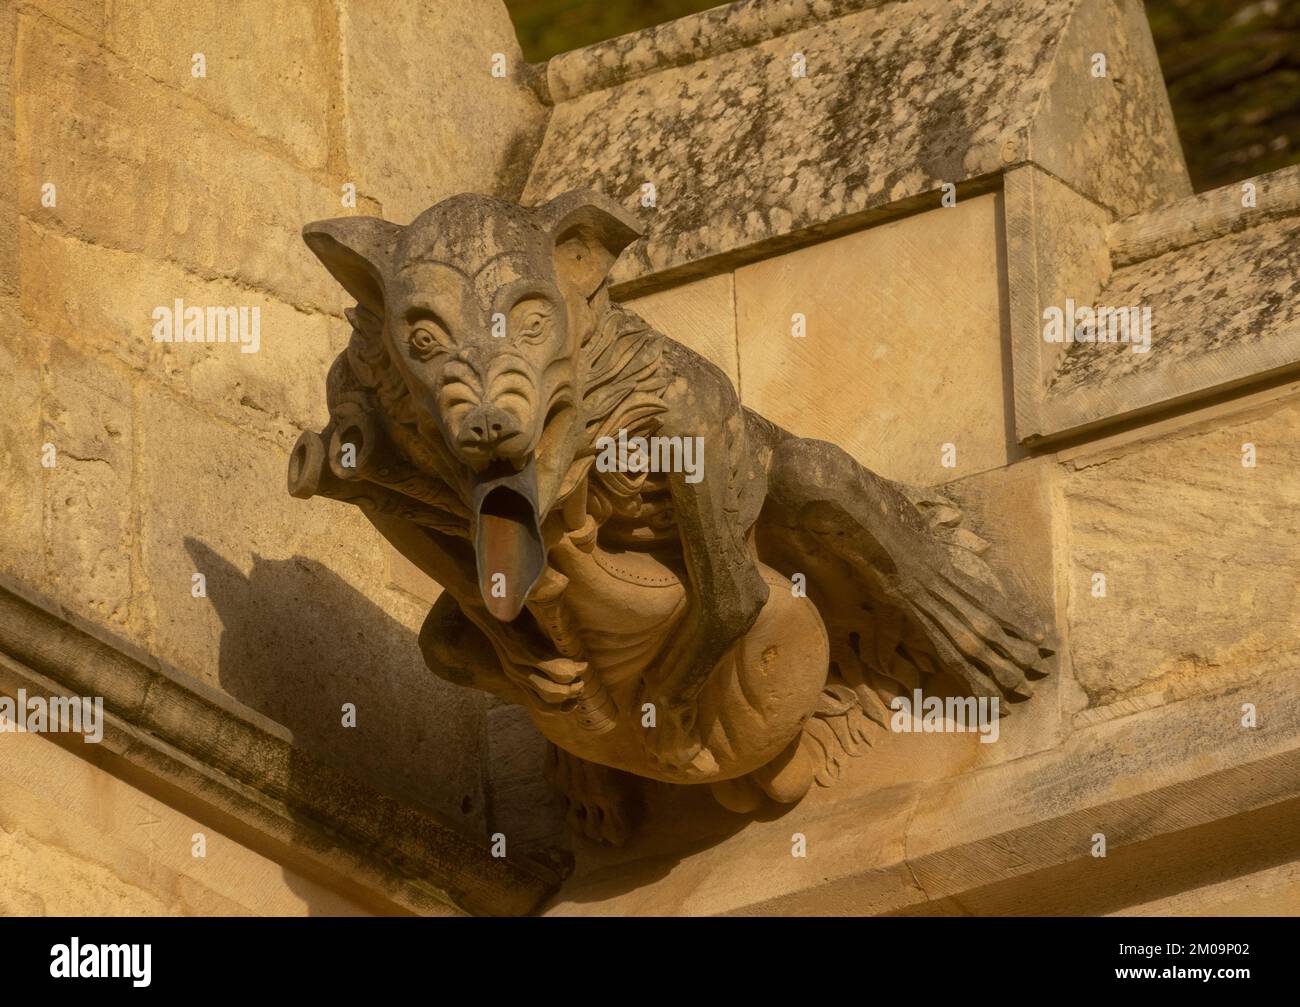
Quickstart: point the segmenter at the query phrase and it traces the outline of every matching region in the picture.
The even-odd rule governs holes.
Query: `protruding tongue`
[[[502,476],[487,476],[475,486],[472,499],[475,519],[475,548],[480,591],[488,611],[499,620],[509,622],[518,616],[528,595],[545,569],[545,552],[537,509],[537,486],[535,462],[531,460],[523,470]]]

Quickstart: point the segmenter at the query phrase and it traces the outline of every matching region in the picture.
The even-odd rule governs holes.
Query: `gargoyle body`
[[[946,673],[974,695],[1024,698],[1050,652],[1042,629],[1001,589],[953,505],[876,476],[830,443],[796,437],[741,406],[725,373],[608,299],[607,272],[639,227],[618,205],[593,193],[573,192],[533,209],[477,195],[453,196],[404,227],[361,216],[318,222],[303,230],[308,245],[355,299],[353,338],[328,375],[329,425],[300,439],[290,463],[290,491],[298,496],[325,495],[357,504],[396,548],[445,588],[421,630],[420,646],[434,673],[524,706],[555,748],[554,777],[571,801],[575,824],[595,837],[619,842],[629,825],[615,785],[619,771],[672,783],[709,784],[725,807],[747,812],[764,798],[792,803],[866,737],[866,720],[887,717],[879,696]],[[682,445],[702,451],[689,472],[638,453],[624,466],[597,464],[609,440],[662,447],[659,460],[681,458]]]

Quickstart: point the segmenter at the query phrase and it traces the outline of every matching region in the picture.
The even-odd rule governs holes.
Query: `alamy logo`
[[[56,944],[51,947],[50,975],[55,978],[131,978],[133,986],[139,988],[148,987],[151,982],[151,944],[82,944],[78,938],[72,937],[69,944]]]
[[[685,482],[694,484],[702,481],[704,466],[703,437],[665,437],[657,436],[628,438],[626,429],[619,429],[617,437],[605,436],[598,438],[595,445],[599,452],[596,459],[596,469],[602,472],[660,473],[685,473]]]
[[[920,689],[915,689],[911,698],[904,695],[896,696],[889,704],[893,713],[890,724],[891,730],[897,733],[980,733],[980,743],[995,743],[1000,736],[998,697],[924,697]]]
[[[28,696],[25,689],[19,688],[16,699],[0,695],[0,733],[81,733],[85,743],[99,743],[103,737],[103,697],[55,697]]]
[[[152,313],[154,321],[152,331],[154,342],[239,343],[242,353],[257,353],[260,347],[260,306],[210,306],[185,306],[181,298],[176,298],[172,306],[157,306]]]
[[[1128,343],[1133,353],[1147,353],[1151,348],[1151,307],[1076,306],[1074,299],[1067,299],[1064,308],[1050,306],[1043,310],[1043,339],[1049,343]]]

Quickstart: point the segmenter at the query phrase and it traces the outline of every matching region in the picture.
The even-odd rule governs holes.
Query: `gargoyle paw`
[[[683,771],[702,778],[710,777],[718,771],[717,761],[701,741],[695,719],[695,706],[677,707],[651,700],[657,712],[655,726],[646,728],[645,748],[648,755],[657,764],[668,770]]]

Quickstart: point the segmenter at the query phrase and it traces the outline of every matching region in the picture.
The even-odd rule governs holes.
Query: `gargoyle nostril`
[[[463,421],[461,439],[461,443],[488,446],[497,444],[519,433],[521,429],[519,422],[510,414],[503,410],[494,406],[480,406],[471,412]]]

